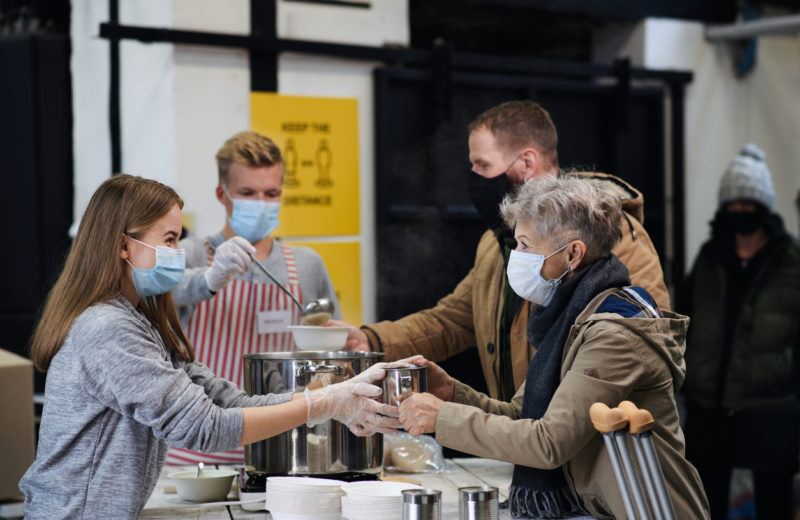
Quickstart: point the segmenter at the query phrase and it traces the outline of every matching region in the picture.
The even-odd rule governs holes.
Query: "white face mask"
[[[558,278],[546,280],[541,275],[541,271],[544,261],[567,247],[568,243],[547,256],[533,253],[525,253],[515,250],[511,251],[507,270],[507,274],[510,286],[519,296],[538,305],[547,306],[552,299],[563,277],[571,271],[571,266]]]

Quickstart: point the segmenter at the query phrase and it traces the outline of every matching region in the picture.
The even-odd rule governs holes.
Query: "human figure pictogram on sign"
[[[294,139],[288,137],[284,150],[284,161],[285,174],[283,182],[283,186],[295,188],[299,186],[300,182],[297,176],[297,152],[295,146]]]
[[[322,138],[316,151],[316,161],[319,175],[315,183],[318,187],[327,188],[332,186],[333,182],[330,176],[330,171],[332,160],[332,152],[328,144],[327,139]]]

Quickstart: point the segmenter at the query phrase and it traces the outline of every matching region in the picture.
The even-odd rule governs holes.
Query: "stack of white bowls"
[[[270,513],[273,520],[341,520],[341,499],[344,493],[341,487],[346,482],[338,480],[304,477],[268,477],[266,488],[266,508]]]
[[[402,491],[406,489],[422,489],[417,485],[408,483],[389,481],[364,481],[344,484],[342,488],[346,494],[341,499],[341,509],[342,519],[351,520],[397,520],[401,518],[402,512]]]

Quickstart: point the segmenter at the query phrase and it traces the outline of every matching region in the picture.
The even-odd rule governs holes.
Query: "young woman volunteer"
[[[136,518],[156,484],[169,444],[202,451],[219,451],[262,440],[300,425],[334,419],[348,424],[354,433],[363,435],[378,431],[390,432],[398,425],[396,408],[372,400],[381,390],[370,383],[384,377],[381,363],[352,379],[312,392],[249,397],[232,383],[214,376],[205,366],[194,362],[194,352],[180,325],[169,291],[178,283],[184,271],[184,254],[178,247],[183,202],[172,189],[155,181],[119,174],[103,183],[91,198],[63,271],[48,297],[32,341],[32,357],[38,369],[48,371],[37,458],[19,483],[25,495],[26,518]]]

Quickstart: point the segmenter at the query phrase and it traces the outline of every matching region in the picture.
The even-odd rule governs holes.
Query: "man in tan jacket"
[[[440,300],[435,307],[420,311],[395,321],[386,321],[351,329],[346,349],[383,351],[387,361],[420,354],[433,361],[440,361],[459,353],[476,343],[488,390],[491,397],[509,400],[524,380],[534,348],[526,338],[526,327],[532,304],[517,297],[509,287],[505,273],[509,255],[516,245],[511,231],[502,222],[499,215],[499,203],[506,194],[534,177],[559,174],[557,151],[557,132],[547,111],[532,101],[510,101],[492,108],[478,116],[469,126],[469,146],[472,171],[469,178],[470,194],[478,210],[489,222],[490,227],[480,239],[473,268],[451,293]],[[600,173],[584,173],[585,177],[601,179],[620,196],[625,214],[622,229],[623,237],[613,251],[629,270],[632,284],[646,288],[661,309],[669,309],[669,298],[657,252],[643,226],[643,198],[640,192],[617,177]]]

